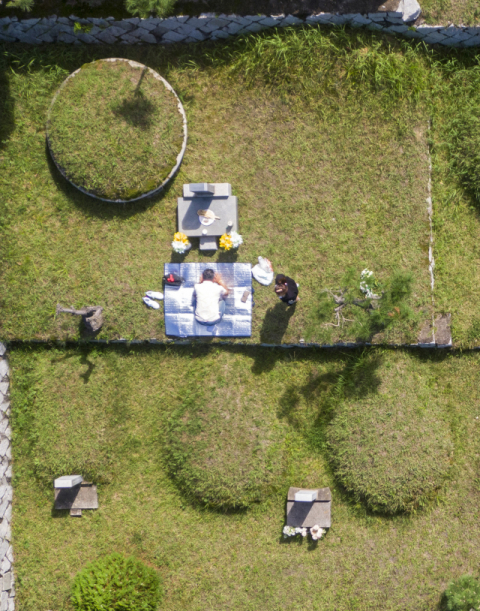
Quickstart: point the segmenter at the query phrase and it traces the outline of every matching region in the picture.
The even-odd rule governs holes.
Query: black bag
[[[177,287],[181,286],[184,281],[184,278],[175,273],[171,273],[169,274],[164,276],[163,279],[165,286],[170,286]]]

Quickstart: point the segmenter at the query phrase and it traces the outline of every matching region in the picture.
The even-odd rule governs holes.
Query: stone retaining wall
[[[10,410],[9,395],[9,369],[6,354],[6,346],[0,342],[0,611],[13,611],[15,607],[15,594],[13,581],[13,554],[11,542],[12,496],[11,480],[12,476],[11,459],[11,431],[9,423]]]
[[[457,47],[480,46],[480,26],[471,27],[422,25],[417,27],[409,25],[420,15],[421,10],[416,0],[401,0],[396,11],[361,14],[344,14],[320,13],[301,18],[290,15],[265,15],[245,16],[204,13],[197,17],[179,16],[164,19],[156,18],[141,19],[133,18],[116,21],[112,16],[105,19],[94,18],[56,17],[19,20],[15,17],[0,18],[0,42],[21,42],[31,44],[53,43],[82,44],[168,44],[182,42],[187,43],[223,39],[233,36],[256,32],[270,28],[309,24],[344,25],[388,32],[422,40],[428,43]]]

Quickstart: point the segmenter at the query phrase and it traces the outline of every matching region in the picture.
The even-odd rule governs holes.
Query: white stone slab
[[[83,477],[80,475],[69,475],[67,476],[62,476],[54,480],[54,488],[71,488],[78,485],[83,481]]]

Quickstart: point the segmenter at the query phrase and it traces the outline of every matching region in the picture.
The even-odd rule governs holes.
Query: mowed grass
[[[296,342],[302,338],[320,342],[354,339],[347,328],[326,327],[316,323],[315,310],[321,288],[338,288],[346,268],[372,269],[381,281],[397,269],[414,274],[413,293],[409,305],[417,312],[418,320],[377,340],[416,341],[418,326],[429,317],[428,230],[425,202],[428,173],[426,134],[428,120],[422,101],[415,102],[413,92],[423,77],[408,44],[364,32],[312,29],[270,35],[227,44],[189,46],[178,49],[120,47],[22,49],[6,46],[0,64],[6,81],[4,110],[10,125],[0,156],[3,207],[2,314],[0,333],[3,338],[74,338],[80,335],[78,319],[63,315],[55,319],[55,305],[102,305],[105,309],[105,324],[99,338],[164,338],[163,312],[147,310],[141,300],[145,290],[160,290],[165,261],[256,261],[259,254],[271,258],[275,271],[288,274],[300,284],[301,303],[288,311],[274,296],[273,287],[256,287],[252,342]],[[96,202],[78,192],[59,176],[45,149],[45,118],[53,94],[66,75],[84,63],[105,56],[122,56],[143,62],[167,78],[182,99],[188,116],[189,141],[181,170],[165,194],[149,202],[120,206]],[[186,182],[230,182],[239,202],[240,231],[245,240],[238,253],[200,254],[197,243],[184,259],[172,254],[170,245],[176,226],[176,200]]]
[[[14,474],[14,534],[17,603],[22,611],[45,609],[70,611],[69,593],[75,574],[88,562],[105,553],[131,554],[160,571],[167,593],[162,608],[176,610],[233,609],[307,609],[425,611],[437,609],[447,582],[466,573],[477,574],[479,562],[479,438],[480,414],[479,355],[376,350],[368,353],[318,352],[204,347],[151,350],[73,350],[15,349],[10,353]],[[449,477],[439,496],[413,515],[386,518],[369,514],[361,503],[357,504],[336,484],[328,460],[326,433],[344,398],[348,401],[360,393],[374,406],[394,395],[401,384],[403,403],[428,414],[431,405],[448,426],[454,449]],[[169,473],[164,422],[192,394],[217,406],[228,404],[247,405],[261,417],[273,420],[282,430],[290,461],[279,491],[244,513],[224,513],[203,509],[183,497]],[[309,487],[330,486],[333,494],[332,528],[318,545],[282,540],[286,491],[290,485]],[[52,477],[88,460],[108,468],[110,478],[99,485],[100,508],[76,520],[53,510]],[[237,434],[236,426],[224,431],[227,447]]]
[[[183,144],[183,117],[178,108],[178,99],[161,81],[144,66],[132,65],[124,61],[109,62],[99,61],[84,65],[78,73],[63,84],[50,110],[47,129],[49,145],[57,164],[73,184],[105,199],[133,199],[157,188],[167,177],[175,165]]]
[[[480,24],[480,9],[477,0],[423,0],[421,3],[422,13],[421,17],[429,24],[436,24],[447,25],[450,23],[457,25],[466,25],[471,26]]]

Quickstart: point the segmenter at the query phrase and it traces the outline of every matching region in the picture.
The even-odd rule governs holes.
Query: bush
[[[117,553],[113,553],[87,565],[75,578],[72,590],[72,601],[74,608],[78,611],[156,611],[163,596],[163,591],[160,579],[156,571],[133,558],[125,558]]]
[[[7,9],[8,8],[13,8],[22,10],[26,12],[28,12],[32,10],[35,0],[12,0],[6,4]]]
[[[469,107],[461,106],[461,114],[453,120],[448,131],[450,143],[449,144],[450,162],[452,167],[466,188],[471,191],[475,198],[480,202],[480,110],[474,103]]]
[[[449,583],[445,593],[446,608],[450,611],[463,611],[480,610],[480,583],[477,579],[470,575],[465,575]]]
[[[279,424],[254,405],[240,406],[237,401],[226,401],[219,406],[212,398],[208,403],[208,407],[203,405],[200,397],[189,397],[174,413],[167,424],[169,465],[173,476],[187,496],[210,507],[227,510],[249,507],[253,503],[262,501],[279,483],[284,468],[283,437]]]
[[[175,0],[126,0],[126,8],[131,14],[139,17],[146,18],[153,14],[159,17],[164,17],[170,13],[175,3]]]
[[[437,492],[444,482],[450,467],[452,448],[449,428],[436,405],[432,402],[428,387],[421,388],[425,382],[415,375],[414,369],[407,371],[392,370],[385,356],[376,372],[377,388],[366,389],[362,382],[362,367],[347,374],[356,378],[342,381],[350,390],[342,390],[339,396],[340,403],[327,431],[327,445],[336,476],[345,489],[352,493],[357,502],[364,502],[370,510],[387,514],[413,510],[422,505]],[[364,370],[373,356],[366,356]]]

